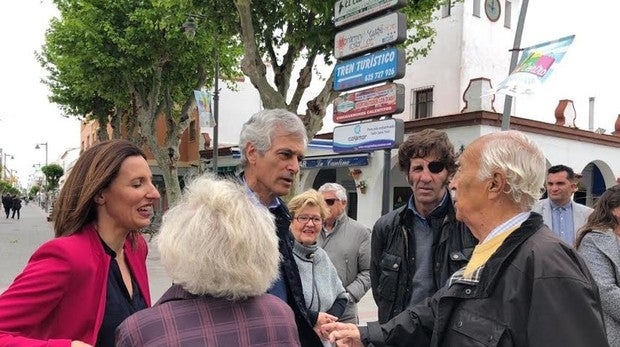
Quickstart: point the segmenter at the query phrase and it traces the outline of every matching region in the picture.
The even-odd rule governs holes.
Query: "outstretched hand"
[[[327,339],[331,342],[336,344],[336,346],[343,347],[362,347],[363,345],[361,341],[359,329],[356,325],[347,323],[342,323],[337,322],[325,324],[320,327],[320,332],[322,337]]]

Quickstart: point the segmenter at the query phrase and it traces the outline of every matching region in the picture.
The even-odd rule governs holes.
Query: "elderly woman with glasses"
[[[291,230],[295,241],[293,251],[301,278],[305,303],[309,311],[309,317],[314,325],[315,331],[323,324],[336,321],[343,314],[347,301],[347,295],[335,269],[326,252],[317,245],[317,239],[322,228],[323,222],[328,215],[329,211],[322,196],[318,191],[311,189],[296,196],[289,202],[288,206],[293,218],[291,225]],[[325,341],[326,346],[332,346]]]

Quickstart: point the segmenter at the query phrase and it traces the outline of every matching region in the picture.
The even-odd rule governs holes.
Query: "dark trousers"
[[[4,208],[7,220],[9,218],[11,207],[4,206]]]
[[[12,212],[13,212],[11,218],[14,218],[16,213],[17,213],[17,219],[20,219],[20,210],[19,208],[17,209],[13,209]]]

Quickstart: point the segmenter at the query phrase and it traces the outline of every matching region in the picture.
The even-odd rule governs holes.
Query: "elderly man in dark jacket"
[[[316,316],[313,322],[306,307],[299,271],[292,253],[293,238],[289,229],[291,220],[290,213],[280,197],[289,193],[297,173],[300,169],[300,163],[306,151],[307,137],[303,123],[297,115],[282,109],[265,110],[253,115],[242,127],[239,144],[241,151],[241,164],[244,170],[239,177],[248,190],[248,194],[256,203],[268,208],[275,218],[276,231],[279,241],[279,248],[281,259],[279,276],[267,292],[278,297],[288,304],[294,312],[300,340],[302,346],[323,346],[315,330]]]
[[[545,177],[545,156],[529,138],[516,130],[485,135],[473,142],[459,158],[460,167],[449,187],[455,192],[456,217],[465,223],[480,242],[467,265],[452,275],[447,285],[426,301],[406,310],[385,324],[369,323],[365,328],[343,323],[326,324],[322,328],[322,333],[339,342],[338,346],[386,345],[393,346],[522,346],[561,347],[608,346],[604,329],[600,302],[596,285],[584,262],[574,250],[565,244],[544,224],[540,215],[530,211],[531,207],[540,196]]]
[[[413,193],[407,204],[383,216],[375,223],[372,233],[370,275],[373,295],[378,308],[379,322],[383,323],[397,315],[409,306],[414,305],[430,296],[443,286],[451,275],[467,263],[477,241],[464,224],[457,221],[451,198],[447,188],[449,178],[456,171],[454,148],[445,132],[433,129],[427,129],[411,135],[400,147],[398,154],[399,166],[406,176]]]

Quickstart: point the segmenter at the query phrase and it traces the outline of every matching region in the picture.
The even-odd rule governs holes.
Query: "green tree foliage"
[[[0,179],[0,194],[12,194],[16,195],[19,194],[19,189],[13,186],[10,182],[3,180]]]
[[[315,0],[234,0],[240,19],[241,37],[244,47],[244,57],[242,61],[242,70],[250,79],[259,92],[265,108],[286,108],[297,113],[302,97],[312,81],[318,58],[328,65],[333,65],[333,41],[337,31],[333,23],[333,9],[335,1]],[[407,48],[408,57],[410,61],[421,55],[426,55],[434,42],[435,31],[431,26],[433,12],[446,1],[440,0],[409,0],[402,12],[406,14],[408,19],[409,36],[403,46]],[[337,97],[338,93],[333,90],[333,73],[322,78],[323,87],[320,93],[308,102],[303,119],[310,138],[320,130],[327,106]],[[295,90],[288,95],[295,63],[302,67],[297,77]],[[274,80],[268,82],[264,60],[268,60],[274,72]]]
[[[39,54],[40,63],[48,72],[47,82],[51,91],[50,100],[61,105],[67,115],[97,119],[103,131],[98,137],[105,137],[106,123],[110,122],[117,137],[123,129],[124,136],[139,145],[146,144],[154,156],[163,174],[168,200],[171,204],[181,195],[176,164],[179,156],[179,144],[182,133],[189,125],[189,113],[196,107],[192,90],[211,85],[214,64],[213,51],[219,50],[221,71],[223,75],[232,76],[239,75],[238,60],[242,50],[236,37],[237,28],[220,18],[220,13],[234,13],[234,4],[222,0],[217,12],[206,10],[212,8],[210,1],[120,0],[54,0],[60,12],[60,18],[54,19],[46,35],[46,42]],[[203,14],[206,25],[199,25],[199,30],[194,40],[188,41],[180,27],[192,13]],[[158,117],[164,117],[166,135],[163,143],[158,143],[154,133]]]
[[[52,191],[58,188],[59,179],[63,176],[64,172],[63,168],[57,164],[50,164],[41,167],[41,170],[45,176],[47,184],[46,189],[48,191]]]
[[[313,71],[317,73],[319,64],[333,65],[333,40],[336,30],[332,22],[334,0],[236,0],[232,1],[222,0],[54,0],[61,16],[53,21],[46,35],[46,42],[38,56],[42,66],[49,72],[46,81],[51,91],[50,100],[60,105],[67,115],[99,120],[101,130],[100,138],[106,137],[105,128],[109,121],[117,137],[121,133],[138,145],[147,144],[162,171],[168,200],[172,204],[180,195],[180,186],[176,167],[180,137],[189,124],[189,113],[195,106],[192,90],[212,86],[216,52],[219,56],[221,75],[230,78],[244,72],[257,89],[265,108],[286,108],[297,114],[304,93],[313,81]],[[444,0],[410,0],[403,11],[408,17],[410,35],[406,45],[410,58],[425,54],[432,44],[435,32],[430,26],[433,12]],[[308,102],[303,119],[311,138],[321,127],[326,108],[338,94],[332,89],[332,73],[322,75],[319,84],[323,84],[321,91]],[[189,42],[180,27],[188,18],[193,13],[198,29],[195,39]],[[161,115],[167,128],[164,143],[158,143],[155,137],[155,123]],[[267,80],[267,67],[274,69],[274,80]],[[296,89],[290,90],[292,78],[296,78]],[[302,67],[297,76],[293,76],[295,66]]]
[[[41,190],[41,186],[37,184],[36,184],[32,186],[28,192],[28,197],[31,201]]]

